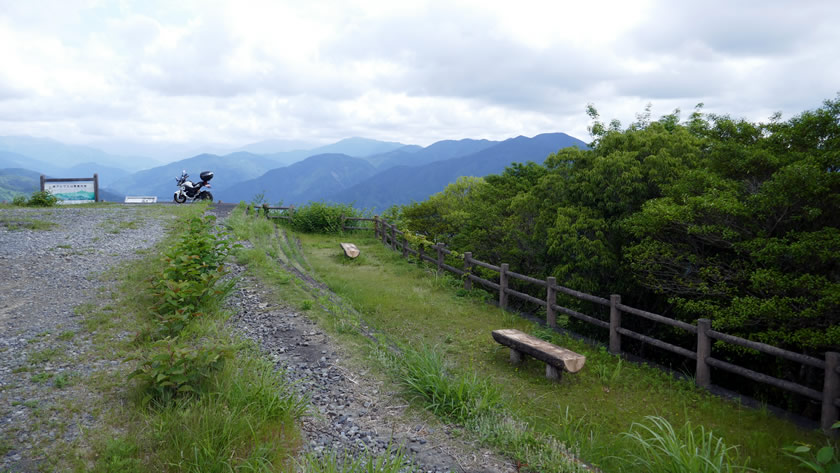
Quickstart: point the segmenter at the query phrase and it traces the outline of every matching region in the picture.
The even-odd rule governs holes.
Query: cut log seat
[[[352,243],[345,243],[341,242],[340,246],[344,252],[345,255],[350,258],[356,258],[360,254],[360,250]]]
[[[502,329],[492,331],[493,338],[499,343],[510,348],[510,356],[511,362],[516,364],[522,361],[523,355],[527,355],[546,363],[546,377],[555,380],[560,380],[562,370],[575,373],[581,370],[585,363],[586,357],[565,348],[560,347],[515,329]]]

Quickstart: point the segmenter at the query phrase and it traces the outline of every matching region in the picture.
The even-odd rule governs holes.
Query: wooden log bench
[[[359,256],[360,251],[355,244],[351,243],[346,243],[342,242],[340,245],[345,255],[350,258],[353,259]]]
[[[584,366],[586,357],[565,348],[560,347],[515,329],[502,329],[492,331],[493,338],[499,343],[510,348],[510,361],[515,364],[521,363],[526,355],[546,363],[546,378],[559,381],[563,370],[573,373],[580,371]]]

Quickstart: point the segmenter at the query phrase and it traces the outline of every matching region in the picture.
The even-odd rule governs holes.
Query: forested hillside
[[[621,293],[626,303],[691,322],[701,317],[711,317],[714,329],[822,357],[822,352],[840,347],[840,100],[840,96],[784,122],[778,117],[766,124],[694,112],[683,122],[678,111],[652,122],[648,112],[624,129],[617,121],[605,126],[591,108],[593,141],[591,150],[567,148],[549,156],[543,164],[514,164],[498,175],[462,179],[427,200],[403,207],[401,219],[407,228],[485,261],[510,263],[511,269],[538,277],[553,275],[565,286],[600,295]]]

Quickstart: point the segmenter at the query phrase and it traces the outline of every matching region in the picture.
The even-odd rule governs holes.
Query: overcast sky
[[[708,0],[692,1],[440,1],[374,0],[368,1],[0,0],[0,135],[32,135],[97,146],[120,142],[242,145],[267,139],[286,139],[320,143],[356,136],[424,145],[443,139],[474,138],[500,139],[560,130],[588,141],[586,103],[593,103],[606,121],[616,117],[626,124],[650,102],[656,117],[680,107],[686,116],[699,101],[709,111],[762,121],[778,110],[787,117],[815,107],[840,92],[840,1]]]

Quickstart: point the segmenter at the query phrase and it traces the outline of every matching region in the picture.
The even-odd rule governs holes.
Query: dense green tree
[[[513,270],[539,277],[553,275],[566,286],[601,295],[621,292],[626,302],[692,322],[700,317],[710,317],[717,328],[776,345],[815,353],[840,346],[840,153],[840,96],[784,122],[778,115],[765,125],[723,116],[705,116],[699,106],[684,122],[677,111],[652,122],[649,108],[624,130],[616,120],[606,126],[598,121],[597,111],[591,107],[593,143],[590,150],[564,149],[549,156],[544,163],[513,164],[500,175],[462,179],[428,200],[402,208],[408,228],[486,261],[510,263]]]

